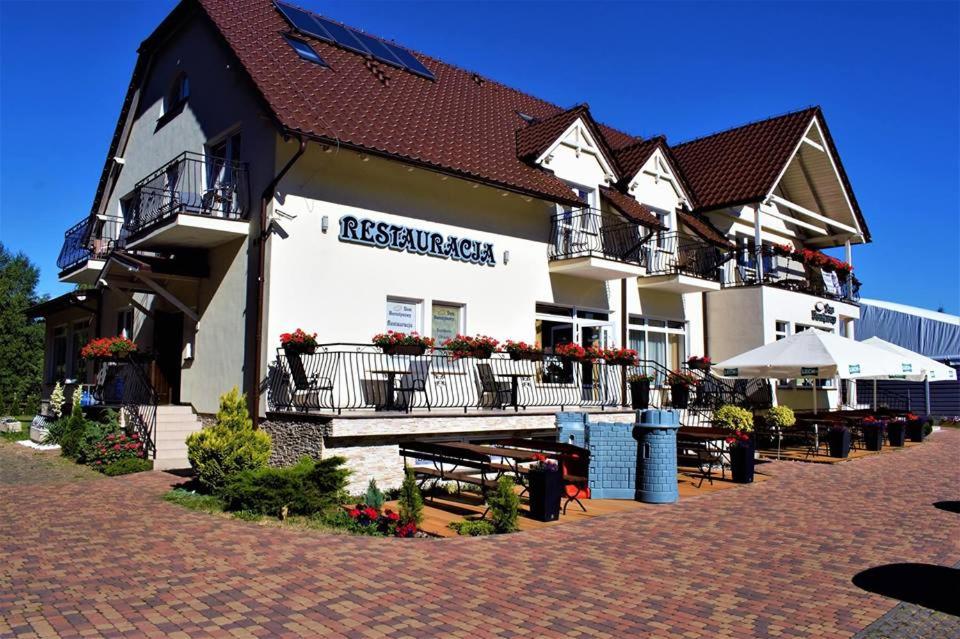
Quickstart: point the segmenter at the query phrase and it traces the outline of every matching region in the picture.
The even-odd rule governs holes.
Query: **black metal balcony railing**
[[[201,154],[185,152],[136,184],[131,200],[126,203],[127,229],[131,235],[175,215],[184,214],[208,216],[226,219],[245,219],[249,212],[248,197],[248,176],[245,163],[235,162]]]
[[[659,232],[644,244],[642,252],[643,263],[649,276],[662,275],[687,275],[708,280],[719,281],[721,268],[727,258],[719,248],[687,235],[675,232]]]
[[[66,271],[90,259],[104,259],[110,250],[121,245],[123,240],[122,219],[118,218],[108,218],[104,220],[95,217],[92,233],[90,229],[90,217],[86,217],[66,231],[64,235],[64,242],[57,260],[57,266],[62,271]]]
[[[505,353],[494,353],[489,359],[457,358],[445,349],[437,349],[420,356],[390,355],[371,345],[347,344],[320,345],[312,354],[289,354],[279,349],[269,376],[269,407],[277,411],[315,411],[390,410],[405,411],[426,409],[487,410],[546,407],[563,409],[573,407],[612,409],[626,405],[623,393],[623,376],[642,371],[656,378],[651,394],[651,406],[666,406],[670,391],[663,385],[669,370],[658,363],[644,360],[634,367],[607,363],[603,361],[575,362],[548,355],[541,361],[513,360]],[[693,407],[712,408],[744,396],[743,392],[720,380],[695,392]]]
[[[639,264],[641,260],[640,250],[644,241],[652,235],[651,231],[636,223],[629,221],[617,221],[611,217],[605,220],[601,212],[595,209],[584,208],[566,212],[561,212],[552,218],[548,256],[550,260],[568,259],[586,257],[598,257],[622,262]]]
[[[723,286],[727,288],[745,286],[767,285],[841,301],[859,301],[860,282],[851,274],[841,274],[805,264],[794,257],[776,254],[769,246],[759,249],[741,249],[730,253],[723,271]]]

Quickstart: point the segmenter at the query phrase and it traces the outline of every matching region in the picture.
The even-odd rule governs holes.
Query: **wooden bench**
[[[458,495],[463,483],[478,486],[485,500],[487,491],[496,487],[498,473],[491,462],[489,455],[444,445],[440,443],[420,442],[400,444],[399,454],[406,459],[412,459],[428,462],[433,466],[417,465],[411,467],[421,489],[431,480],[435,485],[443,481],[456,482]]]

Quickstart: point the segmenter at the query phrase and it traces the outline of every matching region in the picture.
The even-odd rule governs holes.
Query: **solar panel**
[[[402,62],[407,69],[417,74],[432,80],[436,77],[411,53],[405,49],[385,42],[383,44]]]
[[[292,6],[279,3],[275,3],[275,5],[292,25],[300,32],[329,42],[334,42],[334,38],[320,25],[312,14]]]
[[[306,42],[286,35],[284,37],[287,42],[296,52],[300,57],[311,62],[324,66],[328,66],[318,53]]]
[[[380,60],[394,66],[406,67],[387,47],[383,42],[364,33],[354,30],[353,35],[362,42],[373,55]]]
[[[333,36],[336,43],[347,48],[363,54],[372,54],[355,35],[353,31],[343,26],[318,16],[314,18]]]

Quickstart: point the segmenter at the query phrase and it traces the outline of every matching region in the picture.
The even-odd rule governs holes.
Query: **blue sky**
[[[866,296],[960,313],[960,165],[960,96],[960,15],[957,2],[701,3],[387,2],[300,0],[300,4],[565,106],[586,101],[597,119],[639,135],[665,134],[674,143],[812,104],[821,104],[873,235],[874,244],[854,249],[854,263]],[[41,291],[57,295],[69,288],[57,283],[55,263],[65,229],[88,212],[140,42],[176,3],[170,2],[0,2],[0,239],[10,248],[26,252],[42,269]]]

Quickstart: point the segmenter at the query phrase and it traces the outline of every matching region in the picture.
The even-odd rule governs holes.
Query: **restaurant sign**
[[[835,308],[831,305],[825,302],[817,302],[811,312],[811,319],[819,322],[831,324],[836,324],[837,320]]]
[[[454,236],[445,236],[440,233],[428,231],[346,215],[339,219],[339,237],[340,241],[356,243],[383,248],[483,265],[496,266],[493,244]]]
[[[848,374],[859,374],[861,370],[861,368],[859,364],[851,364],[849,365],[848,366]]]
[[[802,377],[817,377],[819,373],[818,367],[801,367],[800,372]]]
[[[725,368],[723,369],[724,373],[724,376],[729,377],[734,377],[738,376],[739,370],[738,372],[738,368]]]

